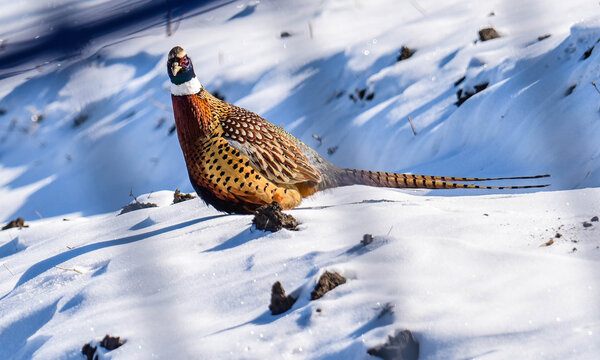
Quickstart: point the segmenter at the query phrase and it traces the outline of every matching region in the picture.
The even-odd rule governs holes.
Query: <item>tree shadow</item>
[[[0,80],[25,71],[21,67],[25,58],[30,69],[46,61],[53,62],[78,58],[83,48],[87,46],[95,39],[107,37],[116,37],[121,38],[126,35],[134,34],[152,27],[162,26],[171,21],[172,14],[181,14],[178,18],[183,19],[190,18],[231,4],[235,0],[223,1],[210,0],[200,1],[175,2],[167,1],[134,2],[125,5],[118,1],[112,1],[104,2],[92,7],[65,6],[40,19],[46,29],[55,29],[34,39],[14,42],[9,42],[0,59]],[[35,34],[37,24],[31,24],[32,30]],[[116,12],[113,8],[125,8],[121,11]]]

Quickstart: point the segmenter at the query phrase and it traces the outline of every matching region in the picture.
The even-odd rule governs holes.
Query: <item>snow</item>
[[[600,317],[599,298],[600,224],[590,219],[600,213],[599,94],[591,84],[600,75],[599,52],[592,49],[600,38],[599,4],[581,0],[567,2],[530,0],[468,1],[306,1],[299,3],[262,0],[219,2],[185,12],[171,37],[165,35],[165,17],[118,29],[87,42],[73,58],[45,54],[0,72],[0,185],[0,224],[21,216],[30,227],[0,231],[0,359],[82,359],[81,346],[110,334],[127,340],[121,348],[101,354],[104,359],[203,358],[367,359],[366,349],[382,343],[397,329],[410,329],[421,343],[421,359],[456,358],[500,358],[591,359],[600,356]],[[173,123],[165,55],[175,45],[183,46],[194,62],[197,76],[205,87],[287,129],[337,165],[365,169],[453,176],[513,176],[551,173],[551,186],[540,191],[449,190],[428,192],[350,186],[315,194],[289,213],[300,222],[299,231],[262,232],[252,227],[252,215],[224,215],[196,199],[172,205],[173,190],[192,191],[176,136],[168,132]],[[53,29],[45,28],[66,11],[76,11],[85,23],[130,10],[109,0],[33,2],[0,1],[0,39],[7,39],[5,52]],[[276,281],[300,298],[287,313],[273,317],[268,310],[271,285]],[[323,271],[337,271],[349,280],[317,301],[310,301],[310,293]],[[139,201],[155,202],[159,206],[117,215],[133,190]],[[478,29],[494,26],[502,37],[486,42],[476,41]],[[488,87],[457,107],[457,90],[470,91],[487,81]],[[397,63],[398,50],[404,45],[416,50],[412,57]],[[350,100],[356,89],[365,89],[374,99]],[[374,234],[374,242],[366,246],[360,245],[363,234]],[[416,136],[409,125],[408,116],[415,122]],[[393,312],[379,316],[390,305]]]

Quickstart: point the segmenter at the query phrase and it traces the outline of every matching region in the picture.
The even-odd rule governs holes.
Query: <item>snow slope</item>
[[[505,359],[509,358],[592,359],[599,355],[600,313],[598,305],[599,223],[585,229],[581,223],[600,211],[599,205],[589,199],[599,196],[597,189],[519,195],[468,197],[431,197],[357,186],[335,190],[313,197],[300,208],[289,212],[300,221],[299,231],[264,232],[252,229],[250,215],[223,215],[195,200],[169,206],[172,194],[163,190],[148,197],[162,206],[117,216],[112,213],[67,221],[47,220],[33,222],[30,228],[0,234],[10,240],[1,249],[4,270],[0,272],[1,314],[0,358],[78,359],[81,346],[108,333],[126,338],[126,344],[105,358],[147,359],[152,358],[271,358],[366,359],[366,348],[379,344],[398,327],[411,329],[421,343],[421,359],[454,358]],[[288,313],[273,317],[268,310],[270,286],[280,280],[288,292],[300,290],[299,300]],[[318,301],[308,301],[315,282],[324,270],[338,271],[349,280]],[[551,247],[538,247],[558,232],[564,234]],[[358,244],[366,232],[374,235],[374,242],[365,247]],[[378,317],[384,305],[392,304],[394,313]]]
[[[125,346],[103,355],[107,358],[277,358],[364,359],[367,348],[381,343],[396,329],[410,328],[421,343],[421,358],[565,358],[594,359],[600,354],[597,280],[600,245],[599,224],[589,220],[600,213],[599,94],[591,84],[600,75],[598,4],[586,1],[392,1],[262,1],[215,2],[175,16],[171,36],[166,36],[164,18],[148,20],[137,27],[123,27],[85,43],[74,56],[34,58],[1,72],[0,93],[0,224],[22,215],[31,227],[0,232],[0,359],[79,359],[82,345],[110,333],[127,339]],[[543,192],[445,191],[404,191],[354,186],[316,194],[290,213],[302,223],[298,232],[265,233],[251,228],[251,216],[220,214],[197,199],[171,206],[173,189],[191,190],[173,126],[164,55],[175,44],[184,46],[193,59],[197,74],[207,88],[287,129],[339,166],[454,176],[511,176],[551,173],[551,186]],[[82,21],[97,22],[99,14],[128,12],[111,1],[78,2],[0,2],[0,37],[9,52],[11,44],[46,31],[45,15],[60,17],[62,9],[81,11]],[[290,312],[272,317],[267,310],[271,285],[278,280],[301,296]],[[340,272],[350,280],[316,302],[309,301],[311,288],[325,269]],[[117,216],[131,191],[161,206]],[[484,82],[489,86],[457,108],[457,90],[470,91]],[[489,41],[477,41],[480,28],[494,26],[502,37]],[[417,50],[411,58],[399,62],[395,59],[403,44]],[[375,242],[363,248],[358,243],[365,232],[375,235]],[[350,100],[356,89],[364,89],[373,99]],[[387,304],[393,305],[393,313],[378,317]],[[538,247],[560,232],[552,246]],[[414,135],[407,120],[410,115],[418,134]]]

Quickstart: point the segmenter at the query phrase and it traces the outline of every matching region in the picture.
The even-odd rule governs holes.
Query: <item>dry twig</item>
[[[55,266],[55,268],[56,268],[67,271],[73,271],[79,273],[79,274],[83,274],[83,272],[79,270],[78,270],[75,268],[68,268],[60,266]]]

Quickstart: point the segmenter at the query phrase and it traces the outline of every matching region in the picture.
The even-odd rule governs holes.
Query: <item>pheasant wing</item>
[[[224,132],[223,137],[235,148],[250,159],[251,164],[268,179],[276,183],[298,183],[308,181],[318,183],[322,180],[317,170],[311,165],[309,160],[298,145],[293,136],[276,126],[268,122],[256,114],[245,109],[231,105],[228,115],[220,120]]]

